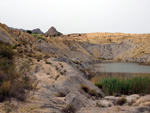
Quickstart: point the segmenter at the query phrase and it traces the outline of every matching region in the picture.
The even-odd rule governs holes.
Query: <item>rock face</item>
[[[58,32],[55,27],[51,27],[45,34],[49,36],[58,36],[63,34],[59,32]]]
[[[32,33],[43,34],[44,34],[38,27],[37,29],[33,29],[32,32]]]

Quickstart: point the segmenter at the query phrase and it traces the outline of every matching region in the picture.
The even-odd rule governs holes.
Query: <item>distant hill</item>
[[[37,28],[32,30],[31,29],[32,33],[43,34],[45,34],[39,29],[41,28]],[[26,32],[27,30],[20,28],[21,29],[18,28],[8,27],[13,30],[17,30],[21,31]]]
[[[43,34],[44,34],[38,27],[37,29],[33,29],[32,32],[32,33]]]
[[[21,28],[20,29],[18,28],[9,27],[10,29],[17,30],[25,32],[27,30],[25,30]]]
[[[59,32],[58,32],[55,27],[51,27],[45,34],[45,35],[52,36],[58,36],[63,34]]]

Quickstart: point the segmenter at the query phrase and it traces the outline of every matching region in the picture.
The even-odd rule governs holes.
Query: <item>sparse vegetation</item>
[[[121,105],[121,106],[125,104],[126,102],[126,98],[125,97],[121,97],[121,98],[117,100],[115,104],[117,105]]]
[[[44,37],[39,34],[31,34],[38,39],[46,40],[45,39],[45,37]]]
[[[55,78],[56,81],[60,76],[61,75],[57,75]]]
[[[65,97],[66,96],[63,92],[59,92],[55,94],[57,97]]]
[[[64,70],[59,73],[63,75],[68,71]]]
[[[96,103],[96,107],[98,107],[103,108],[104,106],[97,102]]]
[[[76,111],[75,107],[72,105],[65,105],[67,106],[63,108],[62,111],[64,113],[75,113]]]
[[[100,57],[97,59],[102,60],[114,60],[112,58],[108,58]]]
[[[51,65],[53,63],[45,61],[47,63],[45,64],[50,64]]]
[[[36,58],[38,62],[43,59],[43,55],[42,54],[28,54],[28,57],[30,55],[31,57]]]
[[[64,73],[66,73],[67,72],[65,68]]]
[[[88,93],[90,89],[89,87],[83,84],[81,84],[81,88],[84,92]]]
[[[14,54],[15,54],[9,45],[2,42],[0,42],[0,59],[0,101],[4,101],[6,99],[10,99],[11,97],[15,98],[19,100],[25,100],[28,95],[28,91],[32,90],[33,88],[33,86],[31,78],[26,75],[26,74],[16,71],[16,68],[14,62]]]
[[[101,87],[103,92],[107,95],[113,95],[117,93],[128,95],[131,94],[149,94],[150,92],[150,76],[148,75],[144,75],[146,76],[135,76],[129,77],[131,76],[125,77],[118,76],[114,77],[102,77],[97,83],[96,81],[96,86]]]
[[[89,94],[90,96],[101,97],[103,96],[94,89],[92,89],[87,86],[83,84],[81,84],[81,88],[84,92]]]
[[[59,70],[59,67],[57,66],[54,67],[56,68],[54,69]]]
[[[64,67],[62,63],[59,63],[59,64],[61,67],[62,69]]]

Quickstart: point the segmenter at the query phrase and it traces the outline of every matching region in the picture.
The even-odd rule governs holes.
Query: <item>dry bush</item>
[[[67,95],[62,92],[59,92],[55,94],[57,97],[65,97]]]
[[[55,78],[56,81],[60,76],[61,75],[57,75]]]
[[[34,89],[33,84],[33,83],[32,79],[25,74],[20,72],[16,71],[16,67],[14,63],[14,53],[10,46],[7,44],[0,42],[0,59],[0,101],[4,101],[6,99],[15,98],[19,100],[25,100],[27,97],[29,93],[29,91]]]
[[[90,89],[89,87],[83,84],[81,84],[81,88],[84,92],[88,93]]]
[[[101,99],[102,95],[102,94],[98,92],[94,89],[92,89],[87,86],[83,84],[81,84],[81,89],[86,93],[87,93],[91,96],[100,97]]]
[[[62,113],[75,113],[76,111],[75,107],[72,105],[68,105],[62,109]]]
[[[118,99],[115,104],[117,105],[121,105],[121,106],[125,104],[126,102],[126,98],[124,97],[122,97]]]

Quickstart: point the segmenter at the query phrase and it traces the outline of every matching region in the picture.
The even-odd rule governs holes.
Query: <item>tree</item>
[[[30,34],[32,34],[32,31],[30,30],[25,31]]]

